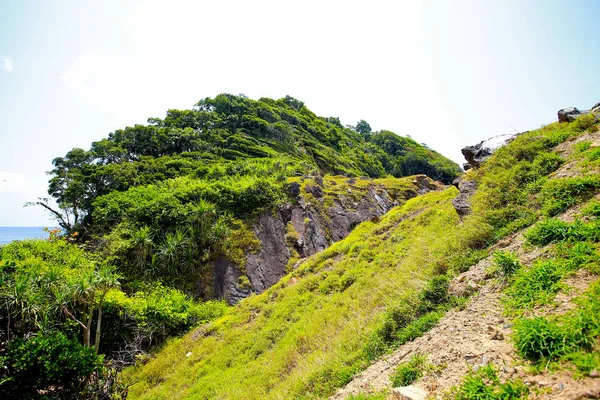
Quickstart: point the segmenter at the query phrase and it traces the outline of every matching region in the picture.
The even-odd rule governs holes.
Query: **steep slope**
[[[465,306],[450,312],[428,333],[412,342],[401,346],[390,355],[377,361],[331,398],[340,399],[358,394],[387,397],[392,387],[411,384],[432,398],[522,398],[565,399],[598,398],[600,391],[599,369],[600,305],[598,301],[600,264],[600,231],[598,206],[600,202],[599,157],[600,133],[592,119],[577,121],[590,131],[569,138],[555,147],[554,152],[561,160],[562,166],[548,176],[538,197],[541,214],[547,217],[556,215],[518,233],[507,236],[489,249],[494,253],[452,280],[449,291],[455,295],[474,294]],[[412,379],[406,379],[407,371],[412,371]],[[536,136],[530,135],[525,140],[530,141]],[[497,158],[507,157],[501,152]],[[420,360],[417,368],[414,360]]]
[[[448,293],[448,278],[466,270],[495,251],[494,243],[546,217],[553,216],[588,198],[599,189],[597,149],[590,144],[577,146],[580,150],[574,162],[557,153],[563,142],[597,129],[595,116],[586,116],[569,123],[555,124],[521,135],[468,175],[477,189],[471,200],[471,213],[460,219],[451,204],[458,191],[454,188],[419,196],[392,210],[379,220],[362,223],[345,239],[311,257],[278,283],[263,293],[244,300],[226,316],[198,329],[186,337],[172,341],[146,363],[126,372],[132,398],[215,398],[219,399],[322,398],[332,394],[380,356],[417,337],[432,327],[452,304],[462,303],[463,289]],[[597,223],[592,221],[589,226],[560,227],[559,232],[571,232],[589,242],[585,256],[597,261]],[[582,359],[594,361],[594,346],[571,349]],[[561,165],[569,166],[572,161],[580,166],[573,178],[561,176]],[[600,332],[592,324],[585,337],[589,344]],[[527,267],[515,273],[515,282],[527,281]],[[570,264],[576,269],[588,262],[586,258]],[[570,248],[557,246],[557,256]],[[522,390],[517,381],[509,388]],[[549,359],[542,353],[541,361]]]

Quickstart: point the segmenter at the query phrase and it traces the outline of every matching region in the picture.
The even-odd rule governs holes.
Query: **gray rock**
[[[300,195],[300,184],[296,182],[292,182],[289,186],[289,192],[291,196],[292,197],[296,197]]]
[[[323,185],[323,178],[320,176],[315,176],[314,178],[314,182],[318,185],[322,187]]]
[[[319,199],[323,197],[323,191],[321,187],[319,186],[314,186],[306,184],[305,189],[307,192],[312,194],[315,198]]]
[[[246,264],[246,271],[251,283],[253,290],[259,293],[276,283],[285,273],[285,268],[290,256],[290,252],[285,241],[285,225],[280,215],[275,215],[271,212],[264,212],[258,216],[258,221],[254,228],[254,232],[261,243],[261,248],[257,254],[248,254]]]
[[[251,291],[250,287],[241,287],[239,283],[239,278],[244,275],[236,266],[225,258],[219,257],[214,264],[214,282],[215,298],[224,299],[229,305],[233,305],[250,295]]]
[[[476,181],[464,181],[461,179],[457,179],[452,183],[459,188],[459,192],[458,196],[453,199],[452,203],[459,217],[463,218],[471,213],[471,199],[476,190]]]
[[[426,400],[428,393],[424,390],[418,387],[414,386],[406,386],[404,387],[400,387],[392,389],[392,399],[409,400]]]
[[[461,151],[463,155],[471,167],[477,168],[495,152],[499,148],[511,142],[519,133],[514,134],[509,134],[499,135],[483,141],[478,144],[464,147]]]
[[[558,121],[561,122],[572,122],[579,116],[583,114],[589,113],[589,111],[581,111],[579,110],[575,107],[568,107],[558,111]]]

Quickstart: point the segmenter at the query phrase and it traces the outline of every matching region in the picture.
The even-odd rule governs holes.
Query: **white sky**
[[[554,121],[558,109],[569,105],[587,109],[600,99],[597,46],[599,8],[596,2],[508,1],[314,1],[294,2],[272,1],[120,1],[86,2],[67,0],[59,2],[29,1],[0,3],[0,204],[0,226],[48,225],[50,220],[41,210],[23,209],[22,204],[44,195],[52,159],[76,147],[89,148],[90,144],[127,125],[145,122],[148,117],[162,117],[168,108],[190,108],[200,99],[223,93],[243,93],[252,98],[294,96],[321,116],[337,116],[347,125],[365,118],[374,129],[388,129],[402,135],[409,135],[462,164],[460,148],[498,134],[526,130]]]

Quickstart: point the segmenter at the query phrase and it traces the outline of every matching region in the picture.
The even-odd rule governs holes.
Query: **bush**
[[[88,379],[95,373],[102,374],[103,366],[103,357],[96,354],[93,348],[82,346],[78,341],[69,339],[63,333],[51,333],[46,335],[37,335],[27,340],[19,339],[12,340],[0,354],[0,363],[4,366],[3,371],[5,375],[0,377],[0,395],[4,398],[38,397],[43,392],[50,398],[80,398],[84,393]]]
[[[507,276],[512,275],[516,271],[521,268],[520,263],[518,259],[513,253],[506,251],[498,251],[493,255],[494,262],[502,274],[502,275]]]
[[[415,354],[408,361],[401,364],[397,367],[394,373],[390,377],[393,387],[398,387],[411,385],[413,383],[423,376],[426,365],[426,356],[419,354]]]

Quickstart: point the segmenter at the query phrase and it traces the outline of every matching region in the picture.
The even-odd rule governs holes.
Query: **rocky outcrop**
[[[241,267],[223,258],[217,260],[214,265],[214,289],[216,298],[224,299],[230,304],[235,304],[253,292],[260,293],[273,285],[291,269],[300,264],[301,260],[327,248],[333,243],[344,238],[360,223],[381,217],[392,208],[417,195],[444,187],[422,174],[408,178],[398,178],[399,187],[389,188],[375,180],[367,178],[319,177],[306,177],[290,184],[289,191],[291,201],[275,209],[260,213],[252,228],[256,237],[261,243],[258,252],[247,254],[245,266]]]
[[[511,142],[519,133],[507,134],[495,136],[483,141],[478,144],[464,147],[461,151],[471,168],[477,168],[495,152],[499,148]]]
[[[590,110],[580,110],[575,107],[569,107],[562,109],[558,111],[558,122],[572,122],[578,117],[585,114],[593,113],[597,114],[600,113],[600,102],[594,105]]]
[[[580,115],[589,113],[589,111],[585,110],[581,111],[579,110],[575,107],[568,107],[558,111],[558,121],[561,122],[572,122]]]
[[[471,213],[471,198],[476,190],[476,182],[471,180],[464,180],[461,176],[452,183],[459,189],[459,195],[451,201],[457,213],[461,219]]]

